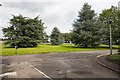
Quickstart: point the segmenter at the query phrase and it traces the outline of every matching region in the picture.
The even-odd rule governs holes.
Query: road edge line
[[[27,62],[25,63],[27,63],[37,71],[43,75],[47,78],[51,80],[54,80],[48,76],[44,73],[35,67],[31,64]]]

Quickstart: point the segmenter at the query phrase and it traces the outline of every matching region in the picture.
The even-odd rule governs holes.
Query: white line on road
[[[17,75],[16,72],[8,72],[10,73],[5,73],[0,75],[0,77],[11,76],[16,76]]]
[[[43,75],[47,78],[51,80],[54,80],[41,71],[29,63],[27,61],[27,63],[37,71]]]
[[[6,59],[10,57],[5,57],[3,58],[2,56],[2,59]]]

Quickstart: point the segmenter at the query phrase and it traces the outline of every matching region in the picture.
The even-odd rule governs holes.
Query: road
[[[47,78],[51,79],[56,78],[118,78],[118,73],[112,71],[98,64],[96,60],[96,56],[102,54],[109,53],[109,51],[107,50],[104,50],[100,51],[88,51],[76,52],[60,53],[56,53],[42,54],[24,55],[20,55],[5,57],[3,57],[3,64],[9,65],[10,70],[12,68],[13,71],[17,73],[16,76],[10,76],[8,77],[15,78]]]

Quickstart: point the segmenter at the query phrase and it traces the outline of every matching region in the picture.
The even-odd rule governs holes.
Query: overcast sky
[[[80,11],[84,3],[86,2],[90,4],[97,14],[101,13],[102,10],[107,9],[111,7],[111,5],[116,6],[118,6],[118,1],[120,0],[1,0],[2,7],[1,5],[0,8],[0,37],[4,36],[3,35],[2,31],[2,27],[8,27],[9,25],[8,23],[10,18],[12,18],[12,16],[11,14],[17,15],[21,14],[28,17],[33,18],[39,15],[40,15],[40,17],[43,21],[45,24],[43,25],[47,27],[46,31],[48,35],[50,34],[53,27],[57,27],[59,28],[61,32],[65,33],[66,32],[71,32],[69,31],[73,29],[72,24],[75,19],[78,15],[78,11]]]

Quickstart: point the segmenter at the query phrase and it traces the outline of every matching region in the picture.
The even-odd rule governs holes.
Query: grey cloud
[[[54,6],[52,5],[57,5],[56,2],[5,2],[3,3],[4,7],[18,8],[19,9],[26,10],[33,13],[35,12],[39,12],[37,11],[42,12],[46,9],[46,7]]]
[[[24,16],[33,17],[37,17],[35,16],[40,15],[40,17],[43,21],[44,22],[46,27],[47,27],[46,31],[49,35],[50,34],[52,29],[56,26],[57,27],[62,31],[60,32],[69,32],[72,28],[72,24],[75,19],[76,17],[77,19],[78,11],[82,8],[82,4],[83,5],[85,1],[84,2],[73,3],[61,2],[63,3],[57,2],[2,2],[3,6],[2,6],[4,11],[0,11],[4,13],[2,14],[0,13],[2,17],[1,17],[4,22],[4,24],[2,21],[0,25],[2,24],[2,25],[6,26],[6,23],[5,22],[8,22],[11,17],[12,17],[11,14],[16,14],[14,15],[22,14]],[[117,0],[116,2],[115,0],[115,3],[111,3],[110,1],[110,3],[103,1],[105,2],[100,1],[102,2],[96,1],[92,1],[88,4],[91,4],[93,9],[98,13],[102,10],[106,8],[110,7],[110,5],[116,5]],[[1,30],[0,31],[0,35],[1,33],[2,34]],[[90,1],[86,0],[88,2]],[[101,5],[102,3],[102,7]],[[1,38],[1,35],[0,36]]]

